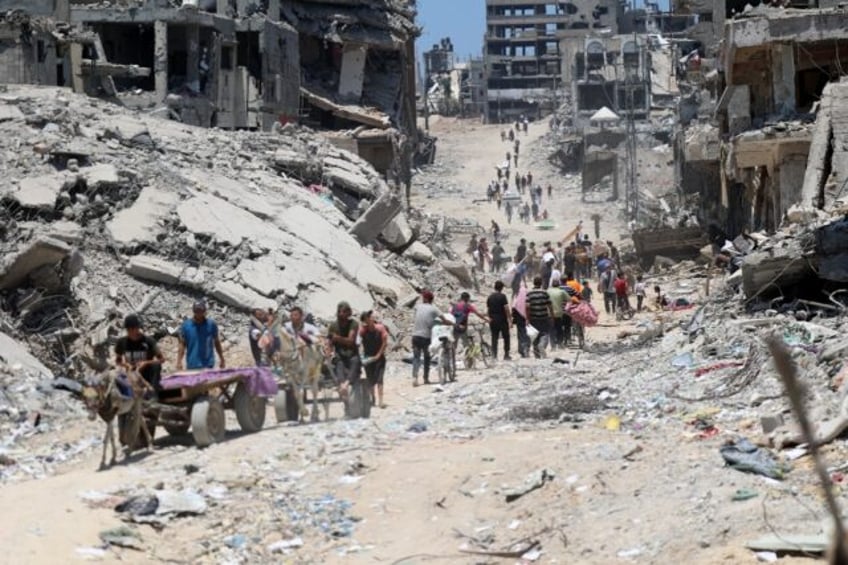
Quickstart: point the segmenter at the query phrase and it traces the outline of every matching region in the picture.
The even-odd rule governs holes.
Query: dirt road
[[[373,411],[371,420],[345,421],[334,404],[329,422],[296,426],[274,424],[270,410],[265,430],[248,436],[232,431],[223,443],[199,451],[190,441],[161,437],[155,450],[106,471],[96,472],[100,451],[94,449],[41,480],[16,480],[0,487],[0,563],[54,563],[93,560],[130,563],[513,563],[518,561],[548,563],[757,563],[757,558],[743,544],[774,527],[797,533],[815,531],[820,521],[798,507],[798,492],[810,503],[814,490],[801,477],[789,486],[725,468],[717,451],[725,436],[704,436],[689,424],[693,414],[712,406],[676,401],[667,393],[683,382],[663,355],[675,347],[674,326],[681,317],[667,319],[669,333],[658,346],[617,350],[611,346],[622,327],[606,317],[603,328],[590,335],[597,348],[579,356],[575,350],[557,352],[547,360],[520,360],[487,369],[461,372],[455,385],[412,388],[409,365],[392,361],[387,376],[387,409]],[[448,176],[424,173],[417,182],[459,187],[456,193],[417,194],[414,203],[430,210],[487,223],[496,213],[491,203],[468,204],[481,194],[504,150],[497,128],[433,119],[434,132],[440,137],[438,168]],[[160,489],[198,493],[207,503],[201,514],[171,518],[160,530],[147,525],[129,524],[136,548],[102,547],[100,532],[124,525],[113,506],[128,495],[157,493]],[[542,147],[535,145],[542,132],[533,126],[521,146],[531,157],[534,177],[558,187],[549,209],[563,232],[591,211],[580,203],[575,180],[560,179],[546,166]],[[723,434],[753,428],[742,402],[730,402],[711,413]],[[97,423],[82,422],[64,431],[62,440],[70,442],[102,433]],[[512,242],[521,235],[541,241],[532,227],[503,222]],[[731,497],[741,487],[757,491],[758,498],[732,503]],[[525,493],[508,503],[512,489]],[[534,490],[520,488],[540,478]],[[610,219],[611,232],[621,227]]]

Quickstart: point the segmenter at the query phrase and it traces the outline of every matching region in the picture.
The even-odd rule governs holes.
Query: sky
[[[458,60],[465,60],[472,56],[479,56],[482,52],[483,36],[485,32],[485,0],[418,0],[418,24],[424,28],[416,46],[419,54],[429,49],[442,38],[450,36]],[[660,9],[668,9],[668,0],[660,0]],[[637,0],[637,6],[641,6],[644,2]]]

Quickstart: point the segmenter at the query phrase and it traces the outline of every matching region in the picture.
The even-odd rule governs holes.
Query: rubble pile
[[[323,143],[307,130],[288,125],[274,133],[228,132],[198,128],[146,116],[57,88],[9,87],[0,92],[0,223],[2,227],[0,277],[2,332],[30,344],[43,365],[21,380],[19,362],[12,354],[0,356],[6,399],[0,405],[14,423],[40,403],[34,389],[40,380],[64,375],[78,379],[92,370],[105,370],[111,358],[110,343],[120,332],[120,319],[132,310],[143,315],[149,333],[161,337],[175,332],[192,299],[211,298],[213,315],[227,327],[240,327],[244,310],[300,304],[322,321],[332,317],[337,301],[346,300],[359,310],[392,305],[433,280],[439,280],[436,256],[426,243],[433,242],[439,255],[447,254],[445,221],[417,219],[413,224],[397,209],[366,248],[350,233],[355,220],[363,218],[369,207],[392,194],[378,173],[358,156]],[[226,336],[234,343],[243,336]],[[429,227],[419,231],[419,220]]]

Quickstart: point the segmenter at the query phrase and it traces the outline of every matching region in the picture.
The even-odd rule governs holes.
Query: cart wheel
[[[216,442],[223,440],[225,433],[225,415],[223,406],[220,401],[216,398],[205,396],[200,396],[193,404],[191,410],[191,428],[193,437],[197,446],[204,447]]]
[[[187,422],[179,424],[162,424],[168,434],[172,436],[181,436],[185,435],[189,432],[190,424]]]
[[[233,397],[234,407],[239,424],[242,430],[246,432],[255,432],[261,430],[264,424],[266,408],[266,403],[264,398],[257,396],[251,394],[244,382],[240,382],[237,386]]]
[[[293,391],[289,388],[284,389],[280,389],[276,395],[274,401],[275,414],[277,423],[281,423],[300,420],[299,409]]]

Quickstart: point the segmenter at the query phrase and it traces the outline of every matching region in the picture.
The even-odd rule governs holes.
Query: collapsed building
[[[414,42],[418,34],[414,5],[405,0],[373,0],[362,2],[303,0],[289,2],[271,1],[259,3],[240,0],[128,0],[110,4],[80,0],[0,0],[0,10],[15,9],[16,19],[0,24],[0,43],[14,45],[0,54],[0,77],[7,82],[72,87],[75,91],[110,98],[128,107],[151,112],[195,126],[267,130],[293,121],[333,133],[328,139],[363,156],[381,172],[407,184],[418,141],[415,101]]]
[[[749,230],[775,231],[795,204],[811,205],[803,198],[802,187],[809,168],[822,166],[807,160],[815,129],[812,123],[821,112],[821,98],[826,85],[843,74],[839,61],[848,54],[848,35],[841,24],[844,18],[842,10],[769,10],[768,12],[728,20],[721,60],[724,87],[715,105],[715,119],[691,125],[678,136],[681,191],[701,194],[703,217],[733,235]]]
[[[450,38],[444,38],[423,54],[424,66],[424,81],[421,107],[426,114],[434,113],[444,115],[459,115],[465,117],[483,116],[485,85],[482,58],[472,58],[466,61],[457,61]]]

